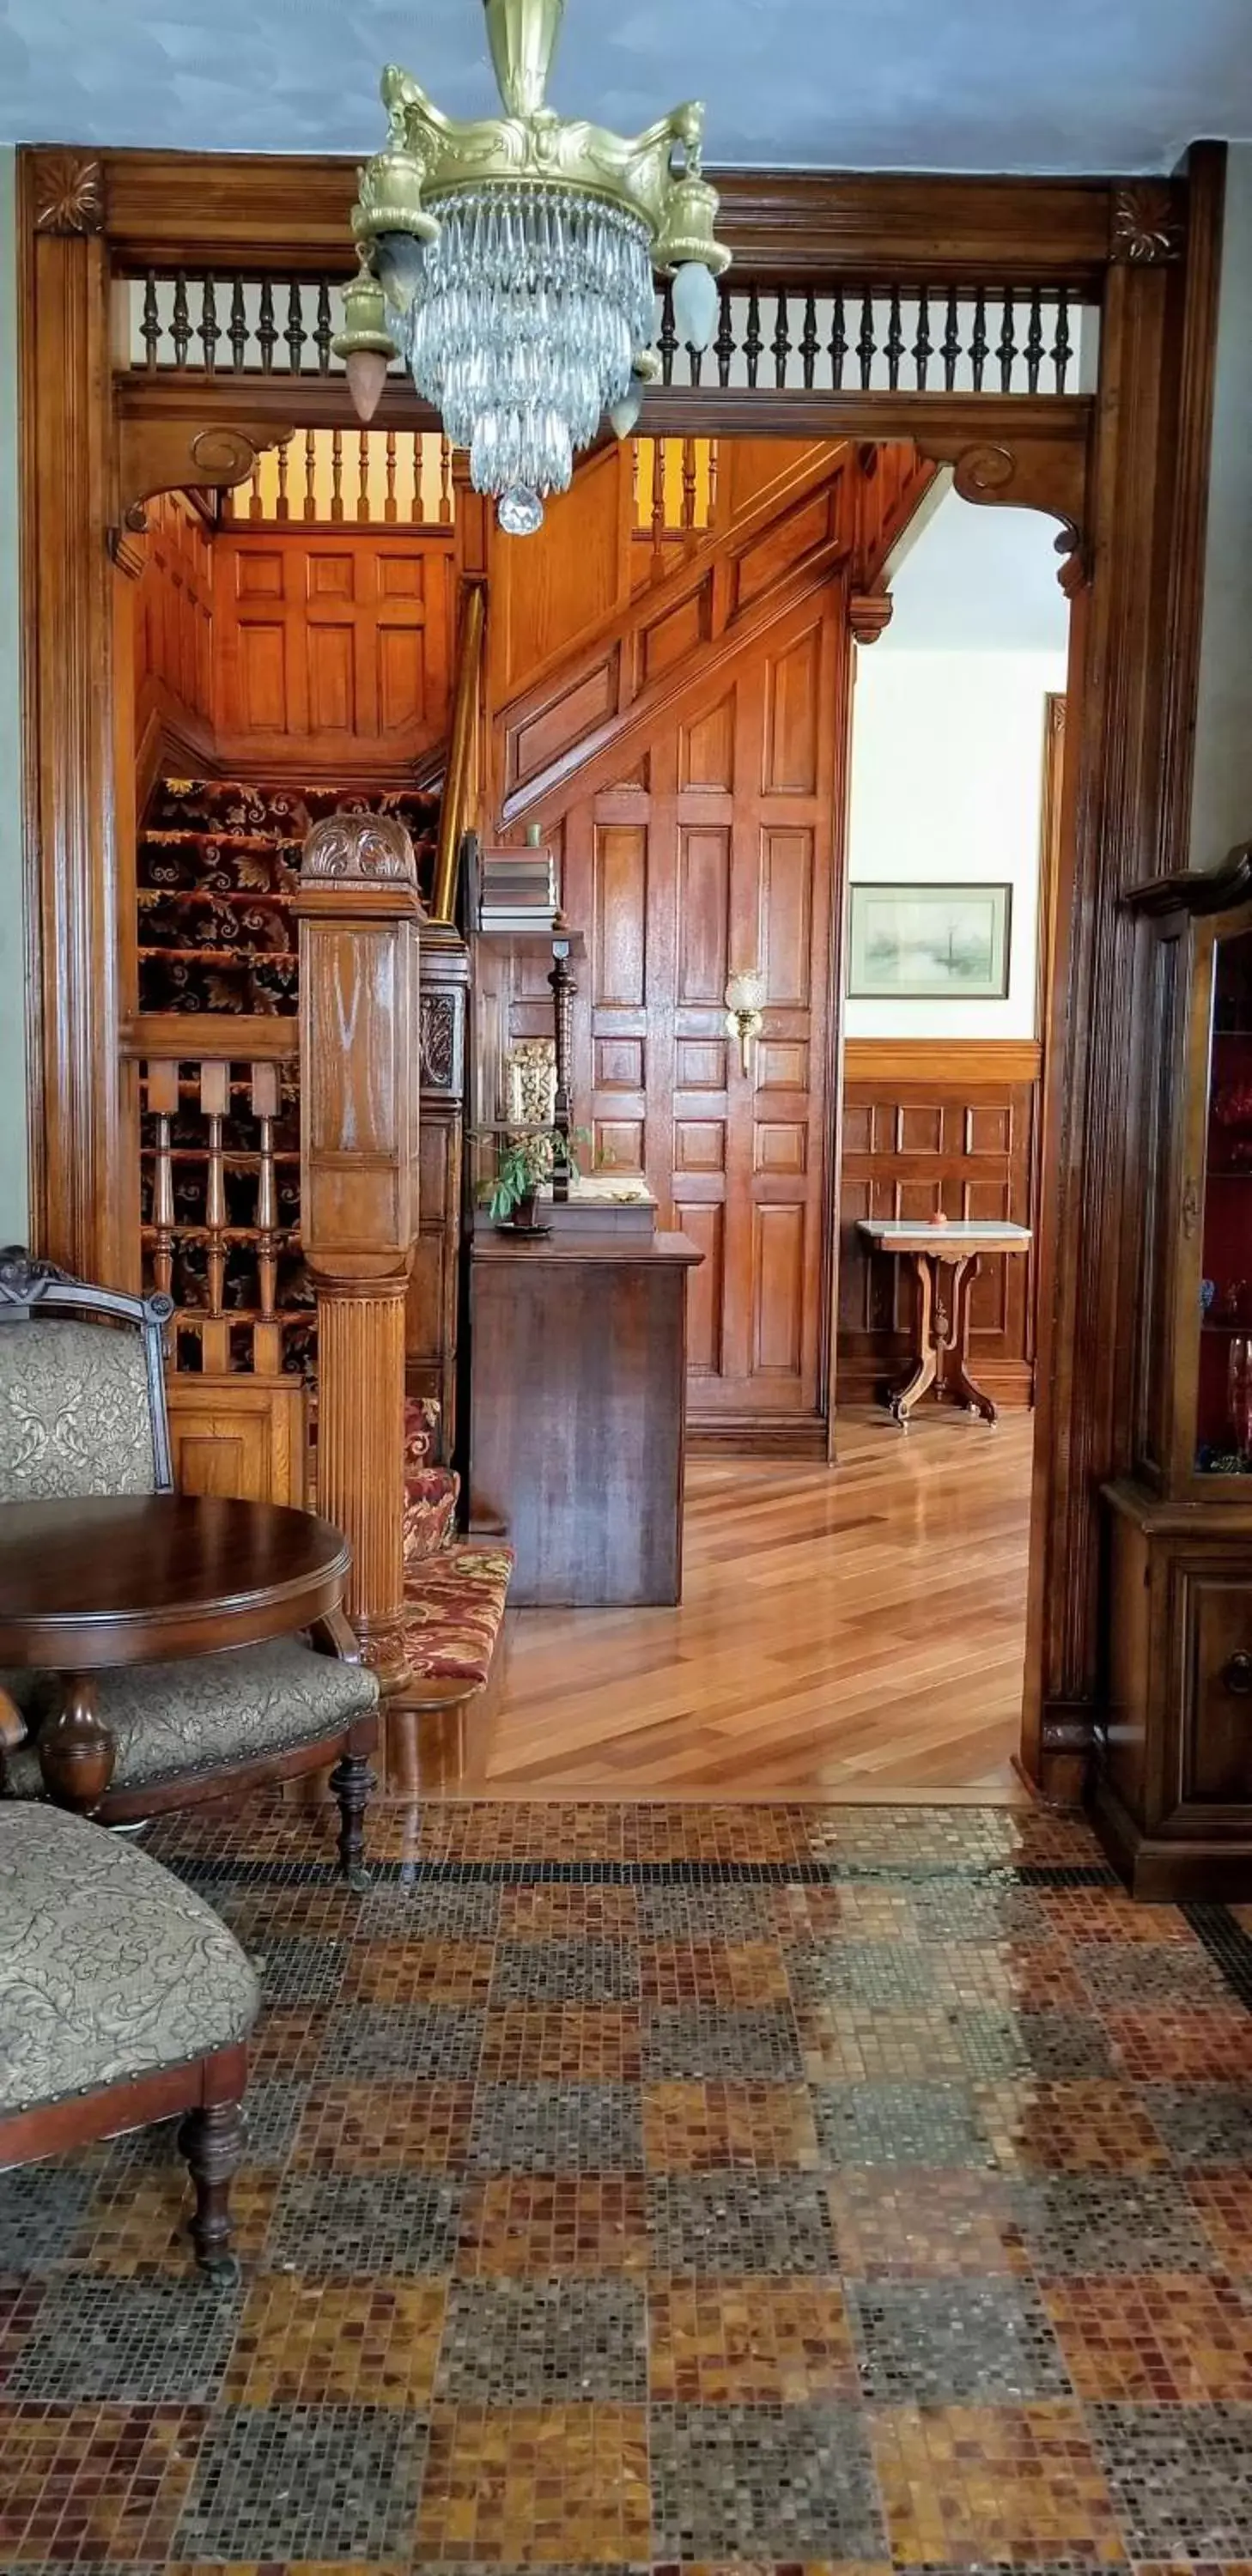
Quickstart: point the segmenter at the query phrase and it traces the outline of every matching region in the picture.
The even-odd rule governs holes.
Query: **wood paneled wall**
[[[136,761],[140,812],[165,743],[175,743],[201,755],[210,752],[213,720],[213,629],[212,532],[193,500],[180,493],[161,494],[149,504],[147,555],[134,603]]]
[[[863,1402],[907,1370],[913,1331],[911,1265],[868,1253],[855,1228],[861,1216],[928,1218],[939,1209],[951,1219],[988,1219],[1037,1224],[1040,1047],[1031,1041],[855,1041],[845,1047],[836,1402]],[[975,1375],[1002,1404],[1027,1405],[1034,1396],[1034,1253],[1027,1258],[986,1263],[973,1291],[971,1345]]]
[[[443,739],[448,726],[452,656],[453,531],[320,530],[224,528],[213,542],[214,719],[219,765],[254,776],[310,778],[368,773],[377,785],[408,778],[413,762]]]

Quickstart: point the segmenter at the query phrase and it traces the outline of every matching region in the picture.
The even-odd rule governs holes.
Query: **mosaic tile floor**
[[[1079,1824],[999,1811],[444,1806],[375,1820],[372,1893],[357,1901],[335,1882],[320,1818],[274,1809],[166,1825],[149,1842],[218,1907],[263,1966],[268,2003],[255,2050],[249,2162],[235,2190],[243,2286],[223,2296],[187,2272],[181,2167],[163,2131],[0,2179],[0,2567],[146,2570],[498,2568],[890,2571],[1240,2568],[1252,2562],[1252,1915],[1131,1907]]]

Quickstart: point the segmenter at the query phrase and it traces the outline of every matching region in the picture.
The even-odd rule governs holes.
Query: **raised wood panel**
[[[192,750],[207,749],[212,722],[213,611],[211,541],[207,525],[194,505],[181,493],[160,494],[150,505],[146,558],[134,603],[134,729],[139,811],[172,736]]]
[[[712,587],[711,578],[697,592],[641,629],[642,672],[645,682],[656,678],[673,665],[698,650],[712,632]]]
[[[245,1376],[173,1375],[167,1385],[175,1484],[182,1493],[234,1497],[302,1506],[306,1498],[306,1401],[298,1379],[267,1379]]]
[[[832,529],[832,501],[829,489],[823,489],[781,516],[756,542],[745,549],[737,560],[735,586],[737,607],[744,608],[825,542]]]
[[[675,1081],[678,1090],[724,1092],[726,1084],[727,1048],[724,1040],[704,1040],[678,1039],[675,1050]]]
[[[645,1170],[644,1121],[641,1117],[635,1120],[596,1118],[592,1124],[596,1166],[638,1175]]]
[[[549,497],[541,530],[525,540],[511,539],[493,526],[490,539],[491,614],[488,638],[492,699],[496,705],[548,665],[571,653],[628,601],[631,587],[631,458],[629,442],[617,443],[580,463],[568,493]]]
[[[689,1274],[688,1307],[688,1373],[691,1378],[715,1378],[721,1374],[723,1358],[722,1337],[724,1283],[725,1208],[721,1202],[693,1200],[675,1189],[673,1203],[682,1231],[702,1254],[701,1265]]]
[[[358,530],[331,538],[311,530],[250,531],[246,523],[220,531],[213,548],[214,718],[220,757],[310,778],[370,776],[394,776],[444,735],[449,719],[451,643],[450,549],[446,532]]]
[[[723,1121],[675,1120],[673,1155],[674,1175],[723,1171],[725,1167],[726,1145],[725,1125]]]
[[[638,1091],[644,1087],[644,1042],[638,1039],[624,1038],[600,1038],[595,1041],[595,1082],[598,1089]]]
[[[616,704],[618,677],[618,656],[615,650],[578,675],[568,688],[560,689],[509,737],[508,786],[522,785],[540,773],[604,720]]]
[[[723,1006],[728,969],[731,845],[730,824],[721,827],[708,825],[680,826],[678,853],[679,961],[676,998],[680,1004]]]
[[[842,1402],[861,1402],[906,1373],[913,1336],[913,1276],[910,1264],[868,1253],[855,1228],[859,1216],[900,1217],[924,1222],[939,1211],[948,1217],[1033,1223],[1037,1190],[1038,1049],[1011,1054],[1007,1080],[990,1046],[983,1080],[973,1041],[962,1051],[974,1074],[952,1079],[949,1049],[932,1041],[910,1042],[907,1079],[891,1078],[892,1042],[881,1042],[886,1070],[878,1079],[847,1079],[845,1088],[840,1215],[841,1242],[837,1386]],[[970,1304],[973,1373],[1005,1403],[1028,1403],[1032,1396],[1035,1346],[1035,1259],[984,1261]],[[872,1043],[861,1042],[860,1061]]]
[[[734,697],[728,694],[713,707],[679,728],[679,789],[705,788],[730,792],[733,775],[734,741]]]
[[[762,1036],[756,1047],[756,1083],[758,1096],[773,1091],[806,1091],[808,1086],[809,1046],[807,1040],[784,1040]]]
[[[820,630],[814,626],[789,651],[768,663],[765,786],[769,792],[812,795],[816,788],[822,708],[818,691],[820,644]]]
[[[647,901],[647,833],[640,825],[603,825],[595,834],[595,943],[597,1000],[605,1004],[623,1006],[641,1005],[645,998],[645,924]]]
[[[802,1370],[805,1315],[805,1211],[802,1204],[765,1203],[755,1207],[752,1273],[752,1335],[754,1375],[799,1379]]]
[[[814,830],[810,826],[767,829],[763,835],[762,944],[767,998],[769,1005],[807,1007],[811,998],[812,934],[812,903],[814,879]]]

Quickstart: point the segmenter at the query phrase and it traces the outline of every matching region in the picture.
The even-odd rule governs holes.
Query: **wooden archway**
[[[915,440],[923,454],[949,463],[967,500],[1044,509],[1059,522],[1072,615],[1069,749],[1062,830],[1042,1254],[1040,1394],[1023,1764],[1053,1794],[1076,1791],[1090,1742],[1103,1665],[1097,1487],[1127,1464],[1147,1023],[1122,893],[1177,866],[1187,847],[1224,152],[1203,145],[1176,182],[1070,182],[733,175],[724,187],[725,232],[746,275],[823,282],[872,276],[916,290],[982,279],[1085,289],[1101,306],[1099,378],[1093,390],[1056,396],[658,389],[642,428]],[[27,151],[21,161],[23,533],[28,891],[36,969],[30,997],[34,1239],[50,1255],[102,1278],[120,1275],[116,1180],[125,1078],[111,1038],[128,1006],[118,928],[127,859],[114,828],[115,644],[125,616],[126,517],[147,491],[188,480],[190,447],[206,431],[256,444],[290,420],[294,389],[282,378],[118,376],[111,363],[118,278],[151,263],[226,271],[249,259],[292,278],[342,274],[353,173],[346,162]],[[328,377],[299,385],[301,419],[347,420],[342,383]],[[414,421],[412,399],[389,388],[378,418]]]

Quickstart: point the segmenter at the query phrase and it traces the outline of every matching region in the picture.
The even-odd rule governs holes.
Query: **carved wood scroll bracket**
[[[398,817],[339,810],[314,824],[305,841],[300,873],[305,881],[361,882],[366,883],[396,882],[417,887],[416,859],[409,833]]]
[[[1088,572],[1082,525],[1086,476],[1084,448],[1072,440],[1025,440],[1015,444],[985,441],[970,446],[955,436],[938,433],[920,440],[929,456],[952,463],[954,488],[960,497],[971,504],[1000,505],[1038,510],[1060,521],[1055,550],[1062,559],[1057,578],[1067,597],[1083,586]]]
[[[1119,186],[1113,190],[1110,218],[1110,257],[1113,262],[1141,265],[1177,261],[1182,255],[1185,230],[1178,198],[1168,181],[1146,179]]]
[[[142,552],[132,541],[143,536],[147,529],[146,502],[160,492],[183,489],[229,489],[250,478],[260,452],[286,442],[292,430],[263,424],[201,426],[173,419],[123,417],[117,424],[117,480],[114,518],[109,537],[110,551],[123,569],[133,574],[142,569]]]
[[[853,636],[858,645],[871,646],[885,630],[892,618],[894,602],[889,592],[875,593],[852,593],[848,602],[848,621]]]

